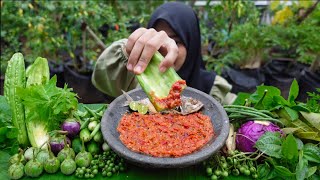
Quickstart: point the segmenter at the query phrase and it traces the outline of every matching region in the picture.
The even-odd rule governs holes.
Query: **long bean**
[[[101,124],[99,122],[91,133],[90,135],[90,139],[92,139],[97,133],[100,129]]]
[[[86,111],[93,117],[97,119],[99,119],[99,118],[95,112],[87,107],[88,106],[83,106]]]
[[[86,119],[81,125],[80,130],[81,130],[87,127],[90,122],[90,118],[86,118]]]
[[[235,108],[225,108],[226,111],[232,113],[232,112],[236,112],[242,114],[247,113],[251,113],[262,117],[269,118],[273,118],[271,117],[270,116],[265,114],[258,111],[252,110],[243,109]]]

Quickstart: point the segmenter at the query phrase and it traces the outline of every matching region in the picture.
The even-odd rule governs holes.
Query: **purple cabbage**
[[[263,122],[267,124],[258,123],[254,121],[249,121],[245,123],[238,129],[238,130],[236,138],[236,143],[237,149],[243,152],[252,152],[256,151],[256,147],[255,149],[254,146],[257,140],[266,132],[279,132],[283,134],[280,128],[276,125],[270,122]]]

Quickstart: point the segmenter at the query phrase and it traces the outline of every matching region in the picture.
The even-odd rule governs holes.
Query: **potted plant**
[[[60,16],[59,20],[60,26],[63,31],[61,35],[63,36],[63,49],[67,52],[69,59],[64,64],[64,78],[66,83],[77,93],[80,98],[79,101],[83,103],[95,103],[104,102],[108,100],[105,95],[94,87],[91,82],[91,76],[95,62],[99,55],[106,47],[106,41],[101,34],[98,34],[98,29],[102,24],[112,22],[114,21],[114,15],[111,7],[105,3],[94,1],[61,1],[56,10]]]
[[[232,92],[236,93],[239,92],[254,92],[256,87],[257,86],[264,82],[264,77],[259,68],[263,60],[264,46],[265,46],[262,33],[263,27],[259,25],[259,16],[260,12],[253,2],[245,1],[222,1],[221,3],[212,7],[207,4],[208,18],[207,23],[208,21],[211,25],[210,29],[202,32],[212,32],[207,37],[211,39],[209,45],[209,56],[204,56],[204,60],[206,61],[206,67],[209,69],[213,69],[224,77],[233,85]],[[203,27],[207,27],[204,24]]]
[[[298,2],[293,2],[293,5],[290,7],[279,3],[274,6],[270,6],[273,10],[277,10],[275,13],[272,24],[269,28],[268,39],[269,46],[271,47],[269,55],[270,59],[269,63],[264,66],[264,70],[266,78],[265,84],[275,86],[279,88],[283,96],[286,97],[289,95],[290,86],[294,78],[298,78],[301,71],[305,68],[306,64],[300,64],[297,60],[301,54],[298,52],[301,42],[298,40],[302,38],[301,27],[301,23],[314,11],[316,6],[318,2],[315,3],[311,2],[306,5],[302,3]],[[301,9],[307,9],[306,11],[301,13]]]
[[[319,15],[313,13],[307,20],[300,24],[299,31],[299,36],[298,40],[299,44],[297,51],[299,55],[298,61],[306,64],[310,64],[310,66],[305,68],[300,72],[298,80],[299,86],[300,87],[298,99],[300,101],[306,102],[308,98],[307,92],[316,92],[316,88],[320,87],[320,36],[319,32],[320,32],[319,22],[320,24]],[[318,12],[320,12],[318,6]]]

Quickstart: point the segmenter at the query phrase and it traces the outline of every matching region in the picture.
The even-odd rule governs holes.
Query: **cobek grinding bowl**
[[[205,160],[220,149],[225,144],[229,131],[229,120],[227,115],[220,103],[211,96],[193,88],[188,87],[183,90],[182,96],[191,97],[201,101],[204,105],[201,110],[202,113],[210,117],[214,128],[214,137],[205,145],[200,149],[189,154],[179,157],[153,157],[149,155],[139,153],[132,151],[128,148],[120,141],[119,136],[120,135],[117,129],[120,120],[125,113],[129,112],[129,106],[123,106],[126,100],[124,95],[117,97],[108,107],[103,116],[101,124],[101,128],[104,139],[113,151],[133,164],[145,167],[158,168],[180,168],[196,164]],[[139,100],[147,98],[147,96],[141,88],[126,92],[135,100]]]

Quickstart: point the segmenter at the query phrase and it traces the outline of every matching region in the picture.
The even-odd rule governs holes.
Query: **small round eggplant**
[[[50,141],[50,145],[52,152],[56,155],[63,149],[65,145],[64,144],[64,136],[57,136],[53,138]],[[66,139],[68,144],[71,145],[71,142],[69,138],[67,137]]]
[[[73,138],[79,134],[80,130],[80,124],[76,119],[72,118],[68,118],[68,119],[64,121],[64,122],[61,126],[61,127],[63,131],[67,131],[68,132],[67,136],[72,139]]]

